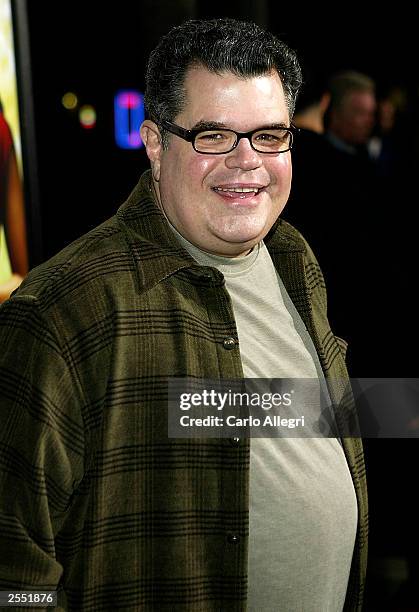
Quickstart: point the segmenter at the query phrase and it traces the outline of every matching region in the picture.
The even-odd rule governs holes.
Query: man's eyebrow
[[[264,129],[289,129],[290,126],[289,123],[285,122],[278,122],[280,123],[265,124],[260,128]]]
[[[209,121],[201,120],[195,124],[191,129],[194,130],[202,130],[223,129],[230,129],[224,123],[215,121]]]
[[[231,127],[221,122],[213,121],[208,121],[200,120],[190,129],[195,130],[203,130],[226,129],[232,129]],[[285,122],[278,122],[280,123],[264,124],[259,127],[254,128],[255,130],[262,129],[281,129],[291,127]]]

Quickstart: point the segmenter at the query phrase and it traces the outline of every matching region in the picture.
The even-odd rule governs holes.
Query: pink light
[[[141,102],[141,97],[137,94],[133,93],[129,92],[131,93],[126,93],[121,95],[120,98],[120,103],[123,107],[131,109],[139,106]]]
[[[133,133],[135,132],[131,133],[130,133],[128,137],[130,145],[134,147],[136,147],[140,146],[141,142],[142,142],[139,133]]]

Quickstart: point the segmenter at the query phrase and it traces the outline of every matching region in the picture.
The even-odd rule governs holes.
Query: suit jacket
[[[207,611],[246,610],[250,440],[176,439],[167,436],[167,377],[238,378],[243,376],[234,316],[222,274],[216,269],[199,266],[180,246],[153,199],[148,171],[116,215],[31,272],[14,296],[0,308],[0,545],[3,562],[0,566],[0,589],[58,589],[61,610],[172,610]],[[358,499],[359,523],[346,601],[346,610],[360,610],[366,564],[367,498],[361,440],[348,437],[347,416],[353,417],[353,407],[345,400],[347,376],[344,360],[344,344],[331,333],[326,314],[326,294],[322,274],[310,249],[296,229],[279,219],[266,240],[272,259],[315,344],[337,411],[344,448]]]

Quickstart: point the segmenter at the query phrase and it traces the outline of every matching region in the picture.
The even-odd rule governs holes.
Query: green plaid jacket
[[[239,378],[243,376],[236,328],[230,299],[220,271],[198,265],[180,246],[152,198],[148,171],[116,215],[31,272],[15,295],[0,308],[0,589],[58,589],[61,610],[142,610],[207,612],[246,610],[248,510],[249,440],[167,438],[167,377]],[[315,344],[334,400],[344,406],[346,372],[343,343],[332,334],[326,316],[326,294],[323,278],[315,258],[298,232],[280,219],[265,241],[277,269]],[[366,566],[367,512],[366,483],[361,440],[347,437],[342,440],[358,499],[359,522],[345,609],[360,611]]]

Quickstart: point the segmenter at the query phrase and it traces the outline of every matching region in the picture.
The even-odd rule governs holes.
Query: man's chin
[[[259,243],[262,237],[258,235],[257,236],[247,237],[247,239],[239,238],[234,241],[230,235],[229,240],[219,240],[216,248],[219,250],[218,254],[222,256],[229,257],[236,257],[246,255]]]
[[[231,244],[244,244],[254,241],[258,241],[266,234],[269,229],[267,222],[267,219],[251,219],[235,219],[230,223],[226,223],[221,226],[213,228],[213,233],[218,239]]]

